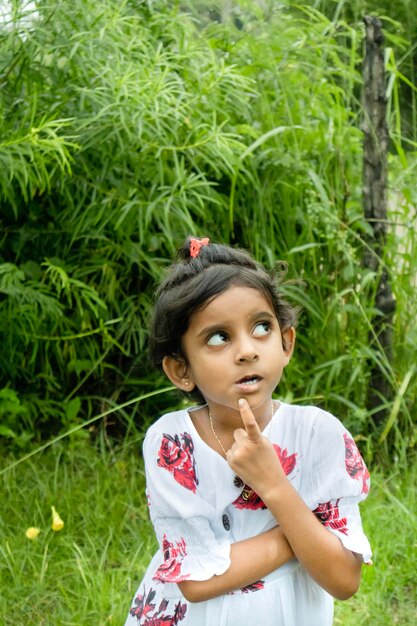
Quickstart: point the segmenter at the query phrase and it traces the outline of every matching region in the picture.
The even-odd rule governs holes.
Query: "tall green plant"
[[[144,348],[151,290],[183,235],[197,231],[196,221],[205,222],[211,231],[220,230],[225,201],[218,182],[229,178],[244,146],[237,134],[224,127],[234,113],[248,118],[253,91],[251,81],[215,54],[190,21],[172,9],[125,3],[61,2],[39,6],[39,16],[28,38],[21,39],[17,30],[2,34],[2,103],[5,144],[1,185],[4,276],[14,275],[13,293],[5,291],[0,307],[4,337],[2,384],[12,389],[32,413],[32,428],[48,431],[75,411],[64,408],[75,394],[82,394],[81,413],[88,415],[100,408],[100,402],[133,391],[134,382],[145,385],[147,377]],[[24,300],[27,304],[24,316],[18,315]]]
[[[404,50],[405,41],[388,32],[387,43],[396,45],[387,51],[387,94],[389,105],[389,125],[395,151],[392,157],[390,200],[393,223],[389,245],[380,262],[388,267],[398,304],[394,359],[389,363],[381,347],[369,348],[368,337],[378,312],[374,307],[376,275],[361,268],[364,251],[374,254],[365,237],[371,228],[364,219],[362,204],[362,106],[361,102],[363,31],[362,19],[346,21],[343,1],[332,8],[336,9],[328,18],[317,10],[317,2],[305,6],[289,3],[277,13],[275,3],[267,3],[262,22],[259,18],[259,6],[245,4],[245,14],[235,9],[216,15],[219,23],[215,28],[230,45],[224,33],[234,27],[233,54],[241,53],[240,59],[253,59],[250,69],[259,93],[257,118],[264,133],[253,144],[257,148],[251,154],[256,184],[245,184],[244,167],[241,171],[243,212],[248,216],[246,224],[255,223],[255,234],[251,233],[251,242],[259,242],[258,255],[271,261],[277,253],[293,261],[298,275],[306,279],[307,289],[291,286],[291,293],[305,308],[297,367],[290,368],[287,373],[289,385],[299,399],[319,401],[344,417],[354,431],[382,443],[387,440],[403,453],[408,444],[415,445],[415,430],[409,411],[415,400],[415,388],[410,377],[416,345],[412,338],[407,361],[403,359],[401,326],[416,306],[411,272],[404,274],[399,267],[410,262],[411,256],[403,257],[403,251],[413,249],[416,216],[409,203],[410,193],[403,181],[414,171],[415,156],[409,152],[407,157],[402,146],[413,147],[402,131],[402,110],[398,89],[403,78],[395,60]],[[386,409],[388,418],[380,433],[375,433],[371,415],[365,407],[370,367],[377,367],[393,390],[394,402],[381,398],[381,408]],[[408,305],[403,309],[407,293]]]
[[[182,238],[190,232],[251,248],[259,259],[272,267],[279,257],[289,260],[292,276],[304,279],[306,287],[290,283],[285,289],[304,309],[299,336],[299,351],[281,393],[306,402],[317,402],[341,415],[356,433],[376,441],[364,403],[370,361],[381,356],[366,345],[374,314],[372,296],[373,276],[363,272],[360,264],[366,227],[361,208],[361,27],[325,17],[315,7],[238,2],[228,11],[189,16],[198,5],[184,2],[173,8],[165,2],[62,1],[39,4],[39,17],[24,39],[15,31],[2,32],[0,53],[2,128],[6,143],[0,149],[1,236],[0,329],[3,348],[0,387],[14,395],[23,411],[4,416],[6,428],[16,433],[22,428],[31,436],[46,436],[90,418],[161,383],[160,375],[149,373],[146,358],[146,330],[154,287]],[[380,363],[401,399],[395,406],[394,422],[399,431],[411,428],[408,413],[416,400],[403,392],[410,361],[397,373],[391,364]],[[150,400],[143,410],[149,416],[164,408]],[[391,272],[396,277],[400,270],[388,254]],[[412,360],[416,345],[410,342],[408,359]],[[399,329],[406,310],[398,308]],[[384,440],[392,444],[392,428]],[[404,161],[396,167],[406,173]],[[404,277],[401,294],[408,290]],[[400,208],[398,222],[405,218]]]

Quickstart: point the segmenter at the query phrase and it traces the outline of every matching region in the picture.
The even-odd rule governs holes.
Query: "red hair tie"
[[[205,246],[209,244],[209,238],[195,239],[197,238],[190,238],[190,255],[193,259],[194,258],[198,257],[201,247]]]

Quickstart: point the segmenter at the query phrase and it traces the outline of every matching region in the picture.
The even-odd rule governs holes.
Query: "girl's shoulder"
[[[146,433],[146,438],[153,435],[163,433],[177,433],[181,431],[181,429],[188,428],[190,423],[189,413],[187,409],[181,409],[166,413],[159,417],[148,429]]]
[[[294,404],[286,402],[280,401],[280,405],[278,410],[275,414],[279,417],[281,415],[287,419],[301,420],[305,422],[313,420],[320,414],[324,414],[328,415],[332,417],[330,413],[328,413],[319,407],[314,405],[306,405]]]
[[[325,431],[326,433],[333,432],[340,432],[345,430],[345,428],[340,420],[332,414],[317,406],[309,405],[301,405],[285,403],[282,402],[279,409],[276,414],[276,424],[286,430],[301,432],[306,436],[316,434]]]

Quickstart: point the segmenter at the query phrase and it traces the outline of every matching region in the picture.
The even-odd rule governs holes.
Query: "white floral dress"
[[[202,581],[225,572],[230,564],[230,545],[276,526],[276,521],[257,494],[244,485],[227,464],[226,460],[204,442],[196,431],[188,411],[183,410],[163,415],[148,431],[143,446],[150,515],[160,547],[151,562],[134,598],[125,626],[280,626],[330,626],[333,620],[333,598],[318,585],[294,558],[271,574],[242,589],[205,602],[190,603],[182,596],[176,583],[189,579]],[[369,490],[369,473],[351,436],[336,418],[321,409],[281,403],[263,433],[273,444],[287,477],[309,507],[327,529],[338,537],[346,548],[360,554],[365,562],[372,558],[369,543],[362,529],[358,503],[365,498]]]

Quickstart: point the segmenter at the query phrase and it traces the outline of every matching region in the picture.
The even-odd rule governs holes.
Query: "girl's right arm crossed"
[[[294,558],[294,554],[282,531],[278,526],[254,537],[232,544],[230,552],[230,566],[224,574],[214,576],[208,580],[200,581],[187,580],[178,584],[182,594],[189,602],[196,602],[205,601],[226,594],[247,586],[266,576]]]

